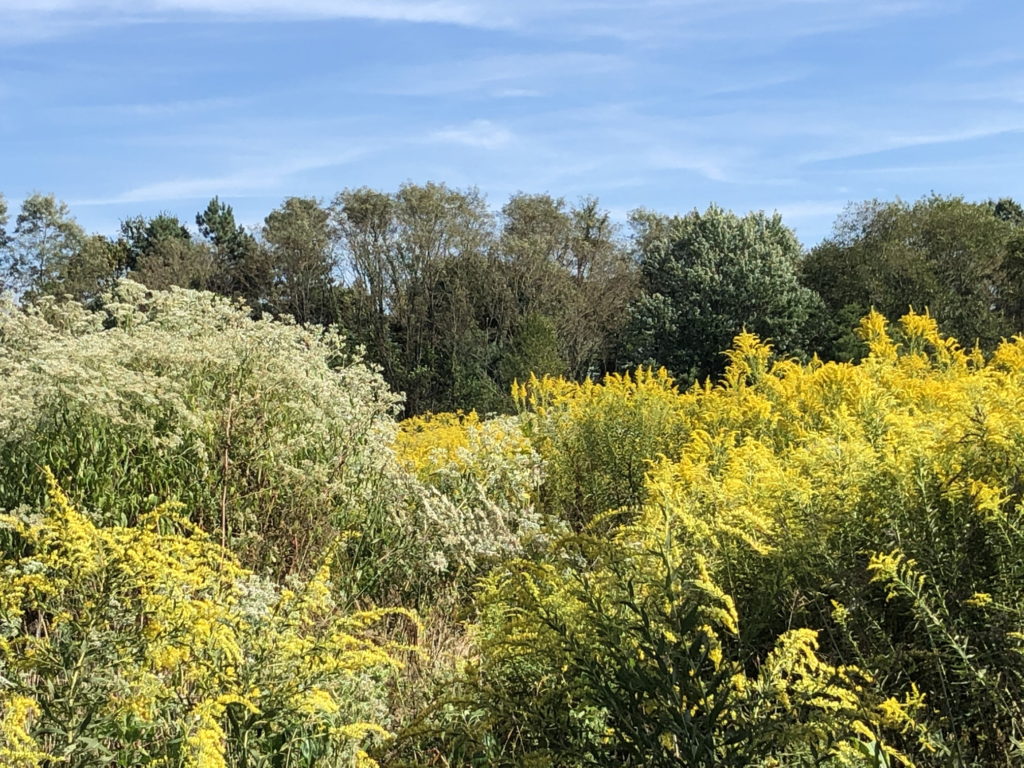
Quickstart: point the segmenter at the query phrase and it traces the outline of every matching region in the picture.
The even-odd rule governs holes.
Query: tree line
[[[1024,328],[1024,209],[1011,199],[976,202],[933,194],[914,203],[878,200],[849,205],[825,240],[806,251],[778,213],[752,212],[742,216],[715,206],[677,216],[637,209],[623,227],[592,197],[574,203],[546,194],[515,194],[494,211],[478,190],[406,183],[392,193],[365,188],[343,190],[331,201],[289,196],[254,229],[239,225],[231,206],[215,197],[189,224],[170,214],[124,219],[116,236],[86,233],[61,200],[37,193],[24,200],[15,216],[0,196],[0,287],[23,299],[69,296],[84,302],[97,300],[124,276],[156,290],[177,286],[205,290],[244,300],[255,316],[289,316],[300,324],[337,325],[380,367],[390,386],[406,394],[407,414],[456,409],[508,411],[510,383],[531,373],[561,375],[580,380],[641,365],[664,365],[683,382],[720,376],[732,337],[744,328],[771,340],[779,353],[800,358],[858,359],[863,350],[852,329],[872,307],[894,318],[912,308],[930,311],[946,334],[986,349]]]

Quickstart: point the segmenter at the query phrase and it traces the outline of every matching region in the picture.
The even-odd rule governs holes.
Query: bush
[[[630,514],[600,513],[537,558],[509,563],[489,577],[478,601],[478,662],[464,676],[460,692],[432,714],[422,744],[464,763],[519,765],[839,765],[1008,766],[1020,764],[1024,716],[1024,488],[1020,468],[1024,463],[1024,337],[1005,341],[989,359],[940,335],[930,316],[909,314],[894,328],[873,313],[860,326],[870,353],[859,365],[775,360],[770,348],[748,333],[737,337],[721,384],[680,394],[665,390],[655,401],[681,425],[647,473]],[[530,416],[543,453],[560,478],[631,477],[613,462],[617,440],[576,438],[576,386],[548,381]],[[611,431],[629,399],[612,395],[623,383],[613,380],[606,388],[590,384],[588,422]],[[671,421],[662,418],[635,433],[652,442]],[[580,509],[566,493],[565,514],[578,522]],[[611,494],[594,494],[607,509],[619,503]]]
[[[513,395],[520,410],[523,427],[544,460],[546,471],[541,497],[545,509],[579,527],[605,511],[638,505],[645,497],[644,477],[652,461],[661,455],[675,456],[689,429],[686,402],[679,397],[673,380],[664,369],[653,371],[639,368],[634,375],[610,374],[601,385],[588,380],[580,384],[549,376],[514,385]]]
[[[47,465],[71,489],[77,504],[104,522],[133,523],[139,499],[180,500],[198,524],[239,553],[244,563],[280,574],[313,568],[339,531],[361,524],[373,502],[385,464],[393,461],[389,448],[398,398],[389,392],[381,377],[358,361],[337,332],[250,318],[245,308],[209,294],[181,290],[151,291],[125,281],[95,309],[47,300],[19,309],[10,301],[0,304],[0,377],[0,509],[40,503],[45,493],[39,469]]]
[[[333,605],[329,561],[310,578],[280,588],[255,576],[183,516],[178,505],[165,505],[140,515],[133,526],[98,526],[76,510],[51,478],[49,499],[41,513],[26,510],[0,518],[0,758],[4,765],[25,768],[58,764],[85,768],[149,764],[186,768],[346,766],[369,763],[362,748],[368,738],[387,735],[380,723],[384,683],[400,665],[401,647],[373,642],[368,629],[396,611],[370,611],[345,615]]]
[[[442,414],[408,419],[402,422],[396,440],[398,462],[416,476],[424,488],[417,495],[419,499],[416,521],[428,550],[425,557],[438,572],[477,574],[482,566],[500,557],[518,553],[526,536],[540,527],[540,517],[534,506],[542,475],[541,460],[522,430],[519,420],[513,417],[502,417],[481,421],[475,412],[468,414]]]

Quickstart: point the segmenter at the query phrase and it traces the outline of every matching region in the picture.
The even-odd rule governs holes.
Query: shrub
[[[467,673],[459,696],[437,710],[424,743],[457,760],[516,765],[678,764],[1008,766],[1020,763],[1024,715],[1024,405],[1024,337],[1003,342],[989,359],[940,335],[932,318],[910,313],[894,327],[873,313],[860,326],[870,353],[859,365],[775,360],[770,347],[748,333],[738,336],[721,383],[678,394],[664,387],[654,400],[680,427],[666,437],[666,417],[635,433],[667,447],[647,471],[627,515],[610,492],[590,494],[610,512],[582,515],[574,494],[550,495],[580,531],[552,542],[540,557],[510,563],[490,576],[478,600],[478,663]],[[601,476],[631,484],[612,439],[581,440],[573,408],[609,434],[630,399],[612,395],[624,382],[584,386],[583,407],[577,386],[548,380],[526,418],[558,480]]]
[[[183,502],[196,522],[238,552],[245,563],[279,573],[312,568],[339,532],[362,522],[387,462],[397,399],[378,374],[362,365],[335,330],[316,330],[273,321],[251,319],[245,308],[209,294],[181,290],[151,291],[124,281],[95,309],[47,300],[20,309],[8,300],[0,305],[0,463],[0,509],[40,503],[45,492],[39,469],[46,465],[71,488],[77,504],[106,522],[133,523],[138,499],[171,499]]]
[[[401,647],[373,642],[369,628],[397,611],[338,612],[331,596],[329,560],[310,578],[280,588],[255,576],[183,516],[178,505],[165,505],[137,516],[136,526],[98,526],[76,509],[51,478],[50,498],[41,512],[23,511],[0,518],[0,763],[21,768],[58,764],[83,767],[151,764],[182,768],[346,766],[369,763],[362,748],[368,738],[387,735],[380,723],[384,683],[400,664]]]
[[[519,420],[513,417],[500,417],[481,421],[475,412],[467,414],[441,414],[408,419],[402,422],[396,440],[398,462],[416,476],[424,488],[418,495],[419,501],[416,522],[422,531],[428,551],[425,556],[437,571],[475,574],[482,565],[499,557],[519,552],[525,536],[540,527],[540,518],[534,506],[542,473],[541,460],[522,430]]]
[[[610,374],[601,385],[588,380],[580,384],[549,376],[514,385],[513,393],[525,429],[545,463],[546,473],[541,496],[544,508],[579,527],[607,510],[635,506],[644,500],[644,476],[653,460],[663,453],[674,457],[689,429],[686,401],[681,399],[672,379],[663,369],[656,371],[640,369],[634,374]]]

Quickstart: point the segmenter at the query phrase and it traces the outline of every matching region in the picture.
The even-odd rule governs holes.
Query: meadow
[[[751,333],[737,335],[720,378],[680,388],[664,370],[643,369],[582,382],[536,376],[512,385],[515,414],[439,413],[398,420],[400,399],[338,332],[254,317],[242,305],[212,294],[180,289],[154,291],[124,280],[101,302],[39,301],[0,308],[0,667],[0,764],[14,768],[158,765],[177,768],[295,768],[317,766],[1010,766],[1021,764],[1024,720],[1024,338],[1012,337],[987,354],[943,336],[929,315],[865,316],[856,330],[866,352],[857,363],[794,361]]]

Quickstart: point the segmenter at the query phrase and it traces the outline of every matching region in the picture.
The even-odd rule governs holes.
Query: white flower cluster
[[[352,525],[374,484],[367,479],[387,463],[399,397],[391,393],[380,375],[362,362],[336,330],[316,330],[267,319],[253,320],[245,307],[215,295],[184,290],[154,291],[125,280],[95,308],[47,300],[22,308],[3,298],[0,312],[0,508],[37,500],[41,491],[39,467],[48,465],[92,514],[116,523],[131,519],[140,498],[180,499],[207,530],[220,530],[250,564],[282,570],[310,566],[333,533]]]
[[[437,571],[473,571],[486,559],[518,553],[525,536],[540,527],[540,515],[534,504],[542,478],[542,461],[523,434],[517,417],[500,417],[466,427],[467,445],[456,448],[451,457],[440,461],[422,480],[425,486],[415,518],[425,538],[428,562]]]

